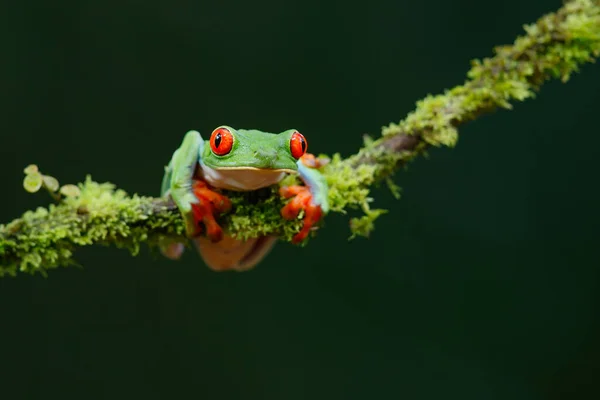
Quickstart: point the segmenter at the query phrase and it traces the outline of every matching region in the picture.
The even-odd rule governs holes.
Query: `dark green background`
[[[217,274],[204,267],[196,254],[188,253],[179,264],[151,257],[146,250],[137,258],[112,248],[89,248],[76,254],[85,269],[52,270],[48,278],[24,276],[0,279],[0,398],[407,399],[596,399],[600,356],[598,229],[600,221],[598,107],[600,103],[600,67],[588,65],[566,85],[555,81],[545,86],[537,99],[466,125],[456,149],[436,149],[396,177],[404,192],[399,203],[385,190],[375,192],[376,206],[390,209],[370,239],[348,242],[347,218],[335,214],[306,249],[281,243],[254,272]],[[267,2],[193,1],[4,1],[0,10],[2,98],[0,125],[1,222],[8,222],[26,210],[49,203],[47,196],[26,194],[21,185],[23,167],[33,162],[65,183],[81,181],[89,173],[98,181],[112,181],[132,193],[157,194],[163,167],[189,128],[206,133],[219,124],[275,131],[295,127],[307,136],[312,151],[350,155],[360,146],[362,133],[378,134],[380,126],[401,119],[421,97],[461,83],[472,58],[490,55],[492,46],[512,42],[524,24],[560,6],[560,1],[508,1],[486,4],[479,1],[369,2],[275,1]]]

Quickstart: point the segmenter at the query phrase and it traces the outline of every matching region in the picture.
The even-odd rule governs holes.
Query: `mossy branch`
[[[392,190],[397,189],[389,179],[400,167],[433,146],[453,146],[457,143],[459,125],[500,108],[511,109],[511,103],[532,98],[546,80],[557,78],[565,82],[582,64],[594,61],[600,54],[600,0],[571,0],[556,12],[544,16],[535,23],[524,27],[526,32],[511,45],[496,47],[494,57],[473,61],[465,83],[438,95],[430,96],[418,102],[416,109],[401,122],[384,127],[380,139],[365,138],[365,146],[356,154],[343,160],[337,153],[322,170],[330,187],[329,198],[332,212],[343,212],[350,209],[362,209],[364,216],[352,219],[350,226],[353,234],[367,236],[373,227],[373,221],[385,210],[370,210],[370,187],[386,178]],[[109,183],[96,183],[89,177],[76,188],[69,186],[59,194],[57,182],[46,176],[43,183],[58,201],[48,207],[26,212],[22,217],[0,227],[0,276],[22,272],[43,272],[47,269],[74,264],[72,256],[76,247],[94,244],[115,245],[136,254],[143,242],[153,246],[164,240],[182,240],[184,229],[180,215],[170,200],[126,194]],[[255,193],[228,193],[234,206],[233,211],[220,219],[228,234],[241,238],[275,234],[288,242],[301,225],[300,221],[284,221],[278,212],[284,203],[275,188]],[[40,183],[29,176],[29,185]]]

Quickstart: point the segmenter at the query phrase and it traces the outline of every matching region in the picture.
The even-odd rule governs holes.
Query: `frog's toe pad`
[[[302,163],[306,166],[310,168],[320,168],[328,164],[329,164],[330,160],[328,158],[320,157],[315,157],[313,154],[309,153],[305,153],[301,158]]]
[[[215,216],[221,213],[231,210],[231,201],[225,196],[212,190],[204,181],[195,181],[193,185],[193,191],[195,196],[199,202],[191,204],[194,221],[197,228],[198,236],[202,231],[199,224],[202,222],[206,230],[206,235],[211,241],[216,242],[220,241],[223,237],[223,233],[222,229],[216,221]]]
[[[300,243],[307,237],[311,229],[321,218],[322,214],[322,210],[320,205],[314,203],[313,196],[308,188],[304,186],[296,185],[294,186],[285,186],[280,188],[280,195],[285,198],[289,198],[293,197],[293,199],[281,209],[281,214],[283,218],[290,220],[297,218],[301,210],[304,210],[303,227],[292,239],[292,243]]]

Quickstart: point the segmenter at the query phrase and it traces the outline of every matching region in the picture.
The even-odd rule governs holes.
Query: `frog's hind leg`
[[[273,236],[267,236],[245,240],[240,240],[234,239],[228,236],[224,236],[221,241],[215,243],[205,237],[201,236],[193,239],[193,240],[202,258],[208,267],[215,271],[225,271],[229,270],[244,271],[254,268],[268,253],[277,241],[277,237]]]

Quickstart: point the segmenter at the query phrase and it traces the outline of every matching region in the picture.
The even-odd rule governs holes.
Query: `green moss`
[[[291,221],[286,220],[281,217],[280,210],[285,204],[278,194],[278,186],[261,192],[262,196],[257,199],[255,194],[242,194],[234,192],[225,192],[232,201],[233,208],[233,212],[223,216],[221,220],[225,228],[225,232],[235,238],[244,239],[268,235],[276,235],[285,241],[291,241],[292,237],[300,230],[302,223],[302,212],[297,220]],[[294,184],[297,182],[290,182],[288,181],[284,184]]]
[[[568,3],[556,13],[549,14],[541,18],[534,24],[525,26],[526,35],[517,38],[512,46],[501,46],[496,48],[494,57],[473,61],[465,83],[436,96],[429,96],[417,103],[416,110],[408,115],[406,119],[397,124],[391,124],[383,129],[383,136],[388,137],[403,134],[419,134],[424,142],[434,146],[446,146],[453,147],[457,142],[458,137],[457,124],[474,119],[479,115],[497,108],[512,108],[511,101],[521,101],[533,97],[542,83],[551,78],[558,78],[566,82],[573,72],[577,72],[581,64],[593,61],[600,53],[600,9],[598,1],[576,0]]]
[[[162,206],[150,197],[128,196],[124,191],[115,189],[114,185],[108,183],[100,184],[93,181],[88,177],[85,182],[79,185],[80,195],[75,197],[67,197],[58,204],[52,204],[47,208],[40,207],[34,211],[28,211],[19,219],[0,227],[0,277],[6,274],[13,275],[19,272],[43,272],[44,270],[73,264],[72,255],[77,247],[95,244],[113,245],[127,249],[134,255],[138,253],[142,243],[156,244],[161,236],[177,236],[183,233],[182,220],[175,210]]]
[[[371,233],[374,229],[374,223],[377,218],[389,211],[383,209],[379,209],[371,210],[365,207],[364,211],[365,215],[358,217],[352,218],[350,221],[350,226],[352,233],[351,240],[357,236],[369,237]]]
[[[361,165],[356,168],[354,168],[347,163],[343,162],[339,154],[335,154],[332,158],[331,162],[323,169],[326,176],[329,189],[328,194],[331,212],[342,212],[349,207],[357,207],[370,201],[369,194],[369,186],[373,183],[376,166],[372,165]]]

